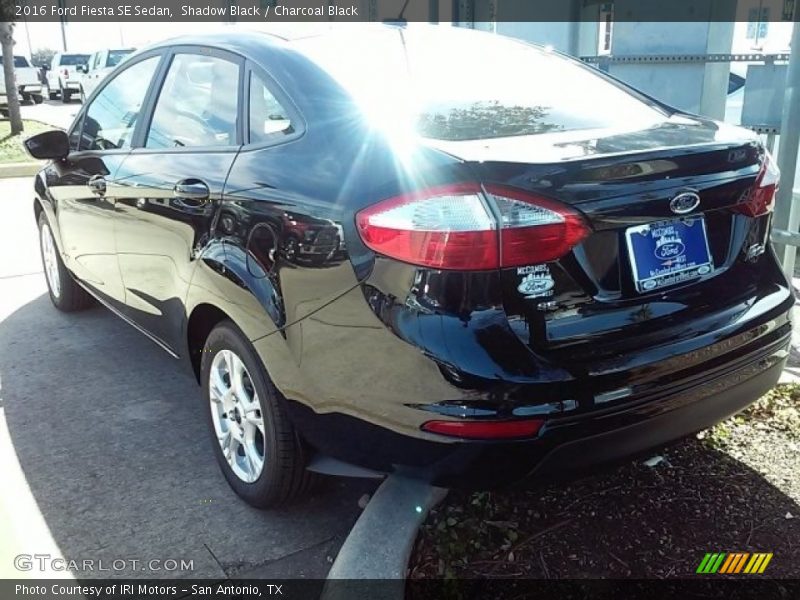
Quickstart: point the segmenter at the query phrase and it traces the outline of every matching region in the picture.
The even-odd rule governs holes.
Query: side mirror
[[[68,134],[62,130],[50,130],[27,138],[24,142],[25,149],[33,158],[42,160],[49,159],[59,160],[67,157],[70,151]]]

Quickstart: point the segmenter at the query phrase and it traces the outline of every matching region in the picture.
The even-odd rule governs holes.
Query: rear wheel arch
[[[186,340],[191,366],[199,384],[200,380],[202,352],[209,334],[221,322],[227,320],[233,322],[230,316],[218,307],[208,303],[202,303],[193,308],[187,322]]]
[[[255,340],[278,330],[284,323],[281,300],[267,277],[254,277],[249,271],[245,254],[239,249],[229,245],[223,248],[222,244],[212,244],[202,252],[202,259],[194,272],[185,300],[186,312],[185,333],[183,337],[192,369],[199,380],[201,369],[203,347],[210,333],[217,324],[226,319],[233,323],[247,340]],[[229,255],[240,253],[236,260]]]

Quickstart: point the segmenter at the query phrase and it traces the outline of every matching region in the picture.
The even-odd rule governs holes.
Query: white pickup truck
[[[77,67],[86,64],[90,55],[86,54],[64,53],[58,53],[53,56],[50,68],[47,73],[47,80],[49,95],[51,100],[59,96],[64,103],[68,102],[72,93],[80,93],[81,86],[80,82],[81,74]]]
[[[82,73],[80,95],[82,103],[89,96],[103,79],[120,63],[131,54],[135,51],[135,48],[127,48],[125,49],[108,49],[95,52],[90,56],[86,65],[77,68]]]
[[[39,76],[38,69],[32,66],[26,57],[19,55],[14,55],[14,63],[15,79],[19,96],[22,103],[29,103],[33,102],[37,104],[43,102],[42,86]],[[0,105],[7,106],[7,100],[4,77],[0,71]],[[0,54],[0,69],[2,68],[2,57]]]

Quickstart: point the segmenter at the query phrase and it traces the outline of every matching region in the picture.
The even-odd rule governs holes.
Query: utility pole
[[[28,54],[30,57],[33,53],[33,50],[34,51],[32,47],[30,35],[27,18],[25,18],[24,21],[25,30],[27,43],[28,47]]]
[[[59,17],[61,32],[62,40],[63,52],[67,53],[67,41],[66,37],[65,22],[66,18],[67,17],[63,16],[64,12],[63,10],[65,7],[65,0],[58,0],[58,6],[62,15]]]
[[[800,215],[800,207],[793,206],[793,192],[795,185],[795,176],[798,160],[798,147],[800,143],[800,24],[795,20],[794,24],[783,106],[777,162],[781,175],[773,220],[775,229],[791,232],[797,232]],[[787,244],[777,248],[784,270],[789,277],[793,277],[797,246]]]

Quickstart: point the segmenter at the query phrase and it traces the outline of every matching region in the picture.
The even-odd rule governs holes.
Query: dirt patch
[[[410,578],[686,578],[694,575],[706,552],[774,552],[767,571],[771,577],[800,578],[800,385],[780,386],[737,416],[658,453],[652,460],[630,463],[569,484],[554,484],[531,491],[464,493],[452,491],[443,504],[433,510],[421,531],[410,564]]]

